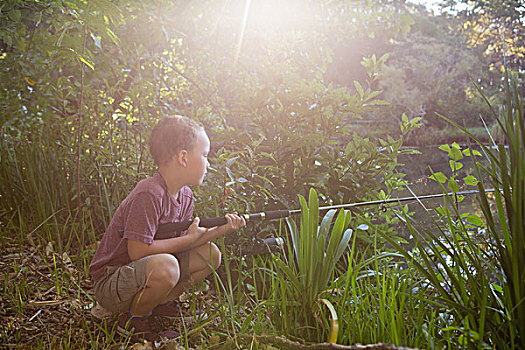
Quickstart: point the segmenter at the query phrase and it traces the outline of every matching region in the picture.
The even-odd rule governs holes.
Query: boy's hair
[[[184,149],[188,150],[192,147],[198,132],[204,129],[203,125],[185,116],[176,115],[162,118],[155,126],[152,131],[149,141],[149,149],[156,165],[162,165],[168,162],[175,154]]]

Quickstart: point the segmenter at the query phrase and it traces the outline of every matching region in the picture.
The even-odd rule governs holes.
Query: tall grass
[[[522,99],[515,84],[512,89],[507,78],[506,85],[506,104],[497,110],[487,101],[505,136],[505,143],[488,147],[465,129],[449,121],[469,136],[471,141],[479,145],[489,162],[489,166],[483,166],[475,152],[464,150],[463,154],[474,157],[477,179],[465,179],[465,185],[476,185],[480,193],[478,197],[484,220],[477,219],[471,215],[459,212],[452,197],[446,197],[442,211],[444,224],[437,224],[438,233],[421,227],[407,217],[403,216],[416,242],[416,250],[409,252],[388,237],[384,237],[424,276],[430,292],[424,299],[436,305],[440,313],[447,315],[447,326],[440,331],[452,335],[455,346],[478,348],[518,349],[525,348],[525,135]],[[459,180],[453,177],[446,181],[448,189],[455,190],[459,187]],[[498,189],[492,194],[486,191],[488,186]],[[490,204],[495,201],[495,208]]]
[[[14,221],[18,234],[18,238],[21,243],[25,241],[25,235],[32,233],[42,234],[38,238],[45,242],[53,241],[57,242],[60,251],[69,246],[74,236],[62,234],[65,227],[74,227],[74,217],[70,217],[74,212],[70,205],[70,199],[73,195],[73,188],[72,183],[67,176],[65,161],[59,156],[56,150],[57,145],[48,145],[46,138],[39,135],[32,140],[23,143],[19,141],[9,142],[2,134],[1,142],[0,169],[0,191],[2,195],[1,210],[5,213],[12,213],[17,217]],[[62,215],[62,221],[57,217]]]
[[[346,271],[334,282],[334,294],[330,297],[342,319],[343,330],[339,338],[339,343],[348,344],[362,343],[363,344],[384,342],[401,346],[425,347],[436,342],[436,337],[430,325],[435,322],[436,314],[432,307],[422,297],[426,292],[419,273],[411,266],[404,266],[394,261],[402,256],[396,253],[377,250],[377,245],[373,246],[373,254],[355,254],[355,239],[347,260],[349,264]]]
[[[2,343],[25,343],[24,328],[16,324],[30,319],[35,324],[46,311],[46,306],[42,306],[41,313],[35,313],[35,306],[30,301],[40,301],[45,295],[45,300],[77,301],[86,307],[93,301],[86,283],[87,271],[97,240],[95,229],[103,218],[108,218],[109,206],[106,200],[103,206],[93,202],[102,196],[87,195],[91,187],[102,189],[104,172],[94,179],[88,166],[83,174],[84,183],[88,185],[78,191],[73,176],[75,165],[71,163],[68,147],[55,142],[55,135],[50,135],[42,128],[35,129],[26,140],[14,139],[2,129],[0,135],[0,231],[2,253],[18,245],[17,253],[3,254],[1,267],[7,267],[2,270],[3,281],[0,292],[0,298],[7,303],[2,310],[9,321],[0,327],[0,339]],[[48,332],[44,328],[32,345],[37,348],[107,348],[120,341],[111,325],[100,330],[91,322],[88,308],[83,315],[76,314],[70,318],[74,323],[67,326],[66,333]],[[83,233],[78,221],[79,209],[75,201],[79,193],[83,195]],[[118,200],[119,196],[110,190],[105,195],[105,199]],[[74,265],[67,265],[70,256]],[[120,192],[122,186],[113,186]]]
[[[77,189],[75,170],[77,166],[76,161],[71,159],[72,149],[57,141],[44,125],[33,130],[32,136],[22,141],[15,138],[1,130],[0,135],[0,214],[5,228],[13,232],[12,236],[16,237],[21,244],[33,241],[44,246],[52,241],[58,254],[74,251],[80,253],[75,256],[79,264],[88,264],[93,252],[90,246],[98,240],[96,234],[103,232],[113,212],[129,189],[135,184],[131,178],[115,158],[109,161],[107,151],[92,150],[83,154],[81,160],[82,173],[81,188]],[[78,196],[82,197],[80,209],[77,200]],[[79,217],[81,210],[83,222],[79,224]],[[114,161],[110,168],[107,163]]]
[[[503,327],[510,334],[510,347],[525,348],[525,128],[523,108],[523,100],[515,83],[512,90],[507,77],[506,84],[506,104],[498,115],[487,100],[505,136],[506,148],[502,144],[498,145],[498,151],[495,155],[486,148],[491,160],[491,169],[478,168],[478,173],[485,172],[490,176],[493,187],[502,189],[494,193],[497,206],[496,218],[493,214],[484,191],[485,187],[483,181],[478,182],[478,187],[481,192],[480,201],[483,212],[487,222],[487,228],[496,244],[498,265],[503,286],[503,293],[499,293],[500,298],[498,304],[505,313]],[[507,340],[502,344],[509,344]]]

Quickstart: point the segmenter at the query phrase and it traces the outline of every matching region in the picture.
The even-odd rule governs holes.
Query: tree
[[[489,125],[492,120],[490,112],[473,91],[473,81],[483,87],[488,95],[495,96],[498,92],[500,80],[489,69],[490,61],[485,58],[481,49],[468,47],[466,37],[457,33],[454,29],[458,22],[455,18],[446,15],[436,16],[430,15],[426,9],[416,8],[411,10],[414,23],[409,34],[394,41],[390,47],[389,58],[378,82],[378,89],[384,92],[380,96],[391,104],[366,117],[390,126],[386,128],[395,132],[398,121],[404,112],[410,117],[422,117],[426,127],[418,130],[410,136],[410,142],[427,144],[429,138],[443,139],[448,137],[441,131],[447,125],[436,113],[446,116],[467,127],[482,127],[481,115]]]
[[[512,70],[522,70],[525,65],[525,2],[521,0],[448,0],[443,3],[443,8],[457,12],[457,16],[461,21],[460,30],[468,37],[468,44],[472,47],[480,46],[491,59],[492,64],[498,69],[502,68],[505,61]]]

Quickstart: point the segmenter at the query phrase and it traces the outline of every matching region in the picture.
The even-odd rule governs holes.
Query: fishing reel
[[[281,251],[284,247],[285,243],[283,237],[269,237],[264,239],[256,238],[254,239],[253,243],[249,248],[244,254],[245,256],[262,255]]]

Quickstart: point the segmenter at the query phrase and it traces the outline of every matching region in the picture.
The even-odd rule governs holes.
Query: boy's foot
[[[178,302],[173,301],[164,304],[160,304],[155,307],[152,311],[152,316],[157,316],[169,318],[177,318],[181,316],[180,306]]]
[[[150,341],[160,340],[160,338],[175,339],[179,337],[180,335],[177,331],[171,330],[156,331],[157,327],[155,327],[152,323],[151,317],[135,318],[131,318],[126,312],[119,317],[117,331],[120,335],[125,337],[132,336],[142,339]]]
[[[185,322],[191,322],[198,318],[202,318],[206,316],[204,312],[197,310],[195,317],[190,314],[190,310],[181,309],[180,303],[175,301],[171,301],[165,304],[161,304],[154,308],[151,315],[163,317],[170,319],[178,319],[182,318]]]

